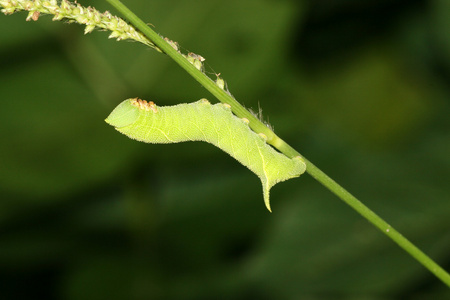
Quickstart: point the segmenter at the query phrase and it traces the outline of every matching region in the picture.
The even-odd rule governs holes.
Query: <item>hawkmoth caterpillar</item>
[[[114,109],[105,121],[120,132],[133,139],[148,143],[175,143],[187,141],[205,141],[218,147],[230,155],[257,175],[262,182],[264,199],[267,208],[270,212],[269,189],[277,183],[291,178],[300,176],[307,168],[304,162],[299,156],[291,159],[276,150],[267,144],[263,136],[256,133],[249,128],[248,122],[233,115],[229,106],[221,103],[211,105],[205,98],[193,103],[162,107],[138,98],[126,99]]]

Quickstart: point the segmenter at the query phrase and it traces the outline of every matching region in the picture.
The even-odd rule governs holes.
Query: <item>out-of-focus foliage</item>
[[[0,78],[1,98],[0,123],[0,299],[353,299],[449,299],[448,289],[391,241],[307,175],[282,184],[272,190],[272,215],[264,209],[258,178],[221,151],[207,144],[151,145],[137,143],[115,132],[103,121],[114,106],[126,98],[138,96],[165,105],[195,101],[202,97],[215,100],[167,57],[136,43],[108,41],[106,33],[96,32],[84,37],[80,26],[63,24],[43,15],[38,22],[25,22],[26,13],[0,17]],[[221,73],[233,95],[247,107],[262,107],[265,116],[285,140],[368,205],[443,266],[450,270],[450,137],[449,133],[450,65],[450,8],[448,0],[308,1],[145,1],[123,1],[159,32],[206,59],[208,73]],[[102,10],[111,9],[104,1],[78,1]]]

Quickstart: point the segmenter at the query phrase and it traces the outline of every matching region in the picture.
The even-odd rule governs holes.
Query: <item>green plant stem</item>
[[[441,267],[428,256],[402,235],[390,225],[366,206],[341,186],[323,172],[313,164],[305,159],[307,166],[307,172],[313,177],[355,210],[390,238],[425,267],[443,282],[450,287],[450,275]]]
[[[220,101],[230,105],[234,114],[241,118],[245,118],[249,120],[249,125],[255,132],[264,134],[267,138],[267,143],[274,145],[279,138],[266,126],[224,90],[217,86],[217,84],[202,72],[197,69],[184,57],[173,48],[159,35],[154,31],[144,22],[118,0],[105,0],[112,5],[132,24],[150,40],[154,42],[161,50],[171,58],[192,76],[196,80]]]
[[[246,118],[250,121],[249,125],[255,132],[265,134],[269,143],[286,155],[290,157],[301,156],[298,152],[277,136],[259,120],[249,112],[229,94],[220,88],[207,76],[202,72],[197,69],[179,53],[123,4],[118,0],[105,0],[112,5],[129,21],[150,40],[184,69],[219,100],[230,105],[234,113],[241,118]],[[450,287],[450,275],[429,257],[376,214],[341,186],[333,180],[313,164],[302,156],[307,164],[306,172],[318,181],[343,201],[350,206],[390,238],[431,272],[443,282]]]

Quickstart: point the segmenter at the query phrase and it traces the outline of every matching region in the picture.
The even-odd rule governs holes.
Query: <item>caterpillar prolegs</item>
[[[205,141],[218,147],[230,155],[257,175],[262,182],[264,199],[267,208],[270,212],[269,189],[277,183],[300,175],[305,172],[306,166],[303,160],[299,157],[291,159],[276,150],[266,143],[264,138],[250,129],[246,121],[233,115],[229,106],[220,103],[211,105],[205,98],[193,103],[161,107],[141,99],[135,98],[125,100],[115,108],[105,121],[116,128],[120,132],[131,138],[142,142],[159,144],[166,143],[175,143],[187,141]]]

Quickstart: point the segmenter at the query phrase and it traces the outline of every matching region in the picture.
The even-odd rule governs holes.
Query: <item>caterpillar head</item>
[[[121,128],[132,124],[136,121],[139,116],[139,111],[141,110],[157,112],[157,108],[155,104],[151,101],[147,102],[138,98],[132,98],[124,101],[115,108],[107,118],[105,121],[109,124],[117,128]]]

